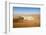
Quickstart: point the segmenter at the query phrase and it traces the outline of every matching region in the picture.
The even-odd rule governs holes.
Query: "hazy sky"
[[[40,8],[36,8],[28,7],[13,7],[13,10],[14,14],[39,14],[40,12]]]

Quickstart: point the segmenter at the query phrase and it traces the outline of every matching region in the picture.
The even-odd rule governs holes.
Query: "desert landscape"
[[[13,28],[17,28],[28,27],[40,27],[40,15],[38,14],[30,14],[26,15],[22,14],[24,15],[20,14],[19,15],[13,16]]]

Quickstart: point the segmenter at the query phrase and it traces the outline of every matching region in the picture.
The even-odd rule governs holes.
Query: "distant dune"
[[[40,27],[40,15],[38,14],[31,14],[33,15],[27,14],[29,15],[19,15],[13,16],[13,28],[25,27]],[[27,16],[31,17],[31,15],[33,19],[34,18],[33,20],[27,20],[23,18],[26,18],[21,16]]]
[[[40,16],[40,14],[17,14],[12,16],[14,17],[12,18],[15,18],[19,16]]]

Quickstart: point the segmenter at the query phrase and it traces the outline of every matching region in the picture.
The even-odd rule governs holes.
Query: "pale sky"
[[[13,7],[13,13],[14,15],[19,14],[39,14],[40,12],[40,8],[36,8],[32,7],[34,8],[30,7]]]

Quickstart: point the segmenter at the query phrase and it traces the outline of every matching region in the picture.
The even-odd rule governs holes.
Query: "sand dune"
[[[35,14],[31,15],[21,15],[22,16],[29,16],[29,17],[33,16],[31,17],[35,19],[33,20],[24,20],[24,18],[23,17],[18,19],[18,17],[17,19],[15,15],[13,18],[13,28],[24,27],[40,27],[40,15],[38,13],[37,15]],[[18,16],[18,15],[17,14],[17,16]]]

